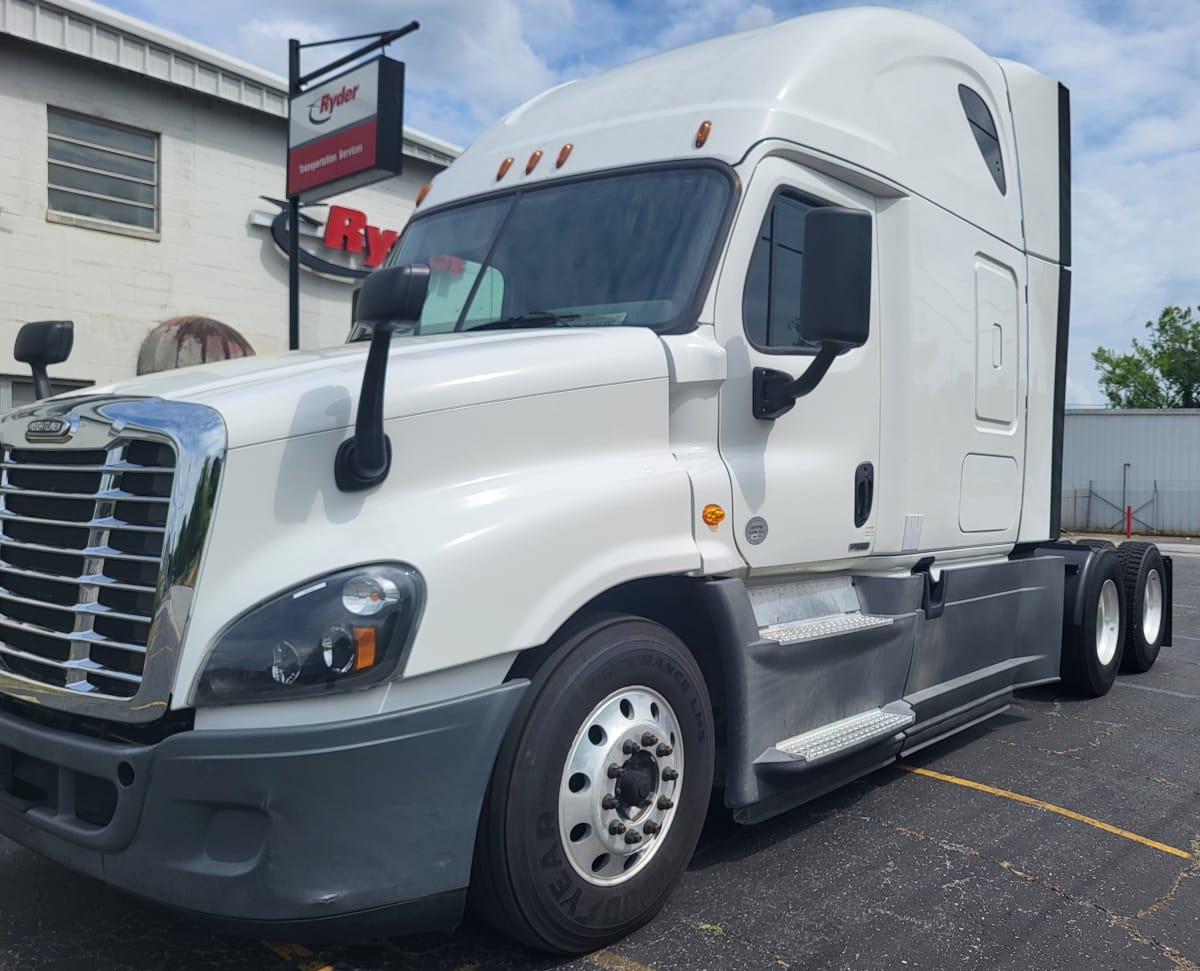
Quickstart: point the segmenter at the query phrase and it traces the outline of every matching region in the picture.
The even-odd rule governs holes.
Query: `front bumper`
[[[0,710],[0,833],[65,865],[150,900],[252,930],[304,934],[347,930],[356,933],[451,928],[461,919],[479,814],[498,748],[527,682],[517,680],[486,692],[430,706],[345,723],[254,731],[187,731],[145,747],[102,741],[48,728]]]

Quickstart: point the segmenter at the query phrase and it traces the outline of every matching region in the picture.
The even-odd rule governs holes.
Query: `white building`
[[[154,325],[174,316],[198,313],[234,326],[261,354],[287,349],[287,261],[272,240],[270,222],[280,209],[261,196],[283,200],[288,106],[287,80],[85,0],[0,0],[0,233],[0,411],[31,398],[27,370],[10,356],[18,325],[36,319],[73,319],[76,345],[69,362],[51,370],[61,384],[108,382],[134,375],[139,347]],[[458,155],[458,147],[405,128],[403,176],[326,201],[364,214],[377,244],[404,227],[421,186]],[[348,330],[353,279],[341,279],[302,271],[300,345],[309,348],[342,342]],[[334,264],[361,268],[367,250],[359,216],[341,220],[351,231],[322,233],[328,206],[310,208],[303,248]]]

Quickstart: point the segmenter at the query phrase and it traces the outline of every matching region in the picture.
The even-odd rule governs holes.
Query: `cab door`
[[[798,378],[814,360],[817,348],[804,344],[798,334],[800,271],[804,257],[804,219],[813,208],[830,204],[875,213],[874,197],[777,156],[759,161],[745,191],[716,293],[716,332],[727,353],[728,377],[721,390],[719,443],[733,483],[733,528],[739,548],[752,570],[766,572],[839,569],[872,553],[879,491],[887,482],[878,465],[880,425],[880,349],[877,251],[872,254],[870,336],[865,345],[839,355],[813,391],[797,400],[793,409],[771,421],[753,416],[753,369],[769,368]]]

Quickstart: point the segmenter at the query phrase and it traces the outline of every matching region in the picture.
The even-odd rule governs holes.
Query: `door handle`
[[[854,524],[856,528],[861,528],[869,519],[873,501],[874,472],[872,463],[866,462],[858,466],[855,473],[854,494]]]

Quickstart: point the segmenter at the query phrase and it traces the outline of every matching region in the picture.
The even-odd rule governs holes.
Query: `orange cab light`
[[[496,176],[496,181],[500,181],[508,172],[514,161],[514,157],[510,156],[504,159],[500,164]]]
[[[417,195],[415,205],[419,207],[430,191],[432,187],[432,182],[425,184],[419,191]]]
[[[532,173],[532,172],[540,160],[543,154],[542,150],[539,149],[534,151],[528,160],[525,171],[527,175]]]
[[[573,149],[573,143],[567,143],[563,145],[558,154],[556,162],[556,168],[561,168],[565,163],[569,157]]]
[[[712,128],[712,122],[708,120],[704,120],[697,130],[694,143],[696,148],[700,148],[706,143]]]
[[[354,670],[362,670],[373,666],[376,662],[376,632],[374,627],[368,626],[361,627],[357,626],[352,628],[354,636],[356,649],[354,665]]]
[[[702,511],[702,520],[708,525],[714,527],[718,525],[725,519],[726,515],[725,510],[720,505],[714,504],[707,504]]]

